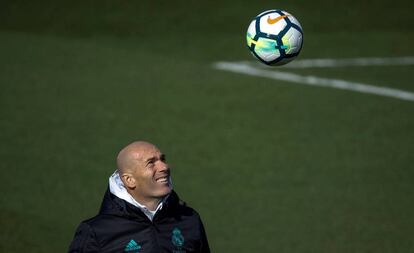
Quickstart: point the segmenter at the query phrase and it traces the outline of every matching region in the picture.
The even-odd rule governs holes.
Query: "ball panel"
[[[287,47],[285,50],[286,54],[294,54],[299,52],[301,48],[302,42],[302,36],[301,32],[296,29],[292,27],[287,31],[287,32],[282,38],[283,45]]]
[[[250,24],[248,28],[246,38],[248,47],[251,47],[252,45],[252,41],[256,35],[256,30],[255,26],[256,24],[256,20],[253,20]]]
[[[256,45],[254,49],[255,53],[263,60],[267,62],[268,62],[272,61],[276,59],[280,56],[280,52],[277,48],[277,46],[278,46],[276,41],[271,39],[260,37],[259,37],[256,43]]]
[[[276,12],[272,12],[265,15],[260,18],[260,32],[267,34],[276,35],[277,35],[286,27],[287,23],[284,19],[284,16],[283,16]]]
[[[289,13],[285,11],[281,11],[286,15],[287,15],[289,20],[294,24],[297,25],[302,31],[302,28],[299,22],[294,16]]]
[[[256,24],[256,20],[253,20],[250,24],[248,28],[247,33],[250,34],[251,37],[254,37],[256,34],[256,30],[255,26]]]

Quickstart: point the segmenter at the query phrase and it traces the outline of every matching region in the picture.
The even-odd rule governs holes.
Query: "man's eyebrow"
[[[146,164],[152,161],[154,161],[158,158],[156,156],[152,156],[148,158],[144,161]],[[159,160],[164,160],[166,159],[166,155],[165,154],[161,154],[159,158],[161,159]]]
[[[155,156],[153,156],[148,158],[144,161],[147,163],[155,160]]]

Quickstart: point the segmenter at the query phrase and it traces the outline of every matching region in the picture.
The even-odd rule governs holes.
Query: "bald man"
[[[109,186],[104,198],[98,215],[81,223],[69,248],[69,252],[99,252],[158,253],[169,252],[173,253],[210,252],[208,243],[202,222],[197,212],[182,202],[172,188],[171,173],[164,154],[153,144],[141,140],[130,144],[121,150],[117,157],[117,169],[109,179]]]

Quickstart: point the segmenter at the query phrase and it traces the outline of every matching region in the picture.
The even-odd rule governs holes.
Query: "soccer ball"
[[[288,63],[298,56],[301,50],[303,43],[303,33],[301,25],[295,17],[286,11],[280,10],[268,10],[257,15],[250,24],[247,31],[247,45],[252,54],[263,63],[269,65],[282,65]]]

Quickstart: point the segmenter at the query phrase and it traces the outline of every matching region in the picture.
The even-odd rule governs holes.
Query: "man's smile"
[[[159,183],[163,183],[161,184],[168,183],[169,181],[169,175],[163,175],[165,176],[161,176],[155,179],[156,182]]]

